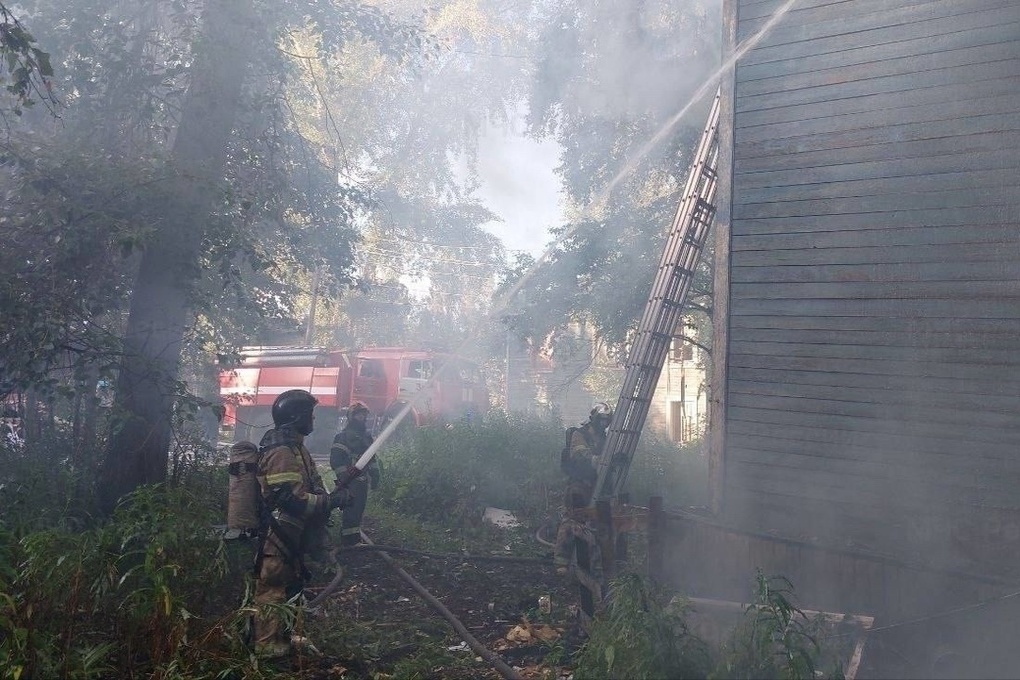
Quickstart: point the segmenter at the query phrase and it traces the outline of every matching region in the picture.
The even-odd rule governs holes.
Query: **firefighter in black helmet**
[[[330,465],[338,477],[346,470],[352,467],[373,443],[374,439],[368,431],[367,425],[370,412],[367,406],[360,402],[354,402],[348,409],[347,422],[344,427],[335,437],[331,450]],[[341,545],[346,546],[356,545],[361,542],[361,522],[367,502],[369,486],[374,490],[378,486],[380,479],[380,469],[377,456],[368,463],[364,475],[355,477],[350,483],[351,501],[344,509],[341,532]]]
[[[305,568],[305,553],[318,537],[313,535],[323,531],[331,509],[345,506],[349,501],[350,494],[345,488],[327,494],[303,439],[313,431],[316,399],[306,390],[289,390],[279,395],[272,406],[272,415],[275,427],[267,432],[260,442],[260,457],[257,475],[269,527],[259,553],[255,594],[256,612],[254,633],[256,653],[263,658],[287,657],[291,651],[291,637],[277,613],[263,605],[282,604],[301,591],[308,574]]]
[[[564,494],[564,518],[558,527],[554,558],[558,573],[565,574],[574,555],[575,539],[591,540],[590,530],[584,522],[572,516],[572,512],[590,504],[597,480],[597,464],[606,440],[606,431],[612,419],[613,410],[606,402],[596,402],[591,410],[587,422],[576,428],[571,428],[568,446],[569,461],[564,471],[567,475],[567,482]]]

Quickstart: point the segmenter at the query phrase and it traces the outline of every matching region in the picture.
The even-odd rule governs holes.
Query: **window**
[[[458,374],[461,381],[466,384],[475,384],[481,381],[481,377],[478,368],[470,364],[461,364],[458,369]]]
[[[681,337],[676,336],[672,339],[671,352],[670,358],[676,362],[693,361],[693,346]]]
[[[361,359],[359,362],[358,376],[362,378],[373,378],[377,379],[385,377],[384,369],[381,361],[377,359]]]
[[[432,362],[423,360],[413,360],[408,362],[407,377],[417,379],[429,379],[432,374]]]

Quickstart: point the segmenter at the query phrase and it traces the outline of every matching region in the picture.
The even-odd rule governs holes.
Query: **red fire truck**
[[[309,390],[320,402],[316,410],[316,426],[310,444],[311,450],[318,451],[329,444],[343,422],[347,407],[354,401],[365,403],[373,414],[372,429],[379,430],[421,391],[425,391],[402,422],[420,426],[483,416],[488,407],[488,392],[478,367],[473,363],[450,354],[396,347],[371,347],[360,350],[345,350],[320,347],[279,347],[262,346],[242,348],[240,366],[220,372],[220,394],[224,404],[223,434],[235,440],[258,439],[272,424],[270,409],[275,398],[284,391],[297,388]]]

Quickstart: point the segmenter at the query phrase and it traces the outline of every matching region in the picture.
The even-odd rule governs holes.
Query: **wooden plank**
[[[892,58],[879,59],[829,68],[812,69],[797,73],[784,72],[779,69],[769,70],[763,66],[759,68],[758,78],[746,79],[742,70],[737,80],[736,93],[737,98],[772,94],[778,92],[788,93],[817,87],[866,81],[881,78],[901,77],[968,66],[993,64],[1020,58],[1020,48],[1014,40],[1003,42],[996,41],[986,44],[959,47],[940,51],[932,51],[933,44],[911,57],[901,53]],[[1014,32],[1020,30],[1020,23],[1015,22],[1005,29]],[[1003,26],[982,30],[986,33],[1004,31]],[[906,46],[902,44],[889,47],[898,47],[905,50]],[[1004,40],[1005,33],[999,33]]]
[[[893,147],[882,150],[872,146],[840,147],[835,153],[832,148],[779,154],[771,153],[742,157],[735,165],[735,177],[739,177],[740,182],[753,181],[757,174],[787,171],[809,171],[812,176],[815,169],[883,162],[890,164],[914,161],[927,158],[956,157],[975,157],[975,162],[986,155],[993,161],[1005,149],[1020,147],[1020,131],[995,131],[961,137],[949,136],[931,140],[917,140],[910,142],[897,142]]]
[[[877,46],[891,41],[918,36],[938,36],[961,30],[1001,25],[1017,21],[1019,7],[1010,0],[968,0],[964,2],[926,2],[896,7],[880,0],[871,0],[872,11],[864,10],[869,0],[858,3],[863,9],[849,12],[843,7],[831,7],[812,12],[788,12],[747,56],[747,63],[806,57],[861,46]],[[767,21],[740,17],[737,40],[743,40],[759,31]]]
[[[764,58],[759,54],[756,60],[742,62],[740,68],[740,82],[745,84],[764,78],[805,76],[813,71],[818,77],[824,74],[835,75],[835,69],[871,64],[876,65],[886,61],[984,46],[1012,41],[1020,32],[1020,17],[1018,20],[995,23],[984,22],[977,26],[955,26],[950,30],[938,34],[910,35],[889,32],[887,42],[871,40],[871,44],[850,47],[833,52],[826,51],[826,44],[816,45],[824,50],[821,54],[815,54],[809,59],[802,57],[791,58],[783,54],[777,54],[775,59]]]
[[[727,481],[732,485],[754,490],[760,493],[777,493],[794,497],[828,501],[858,508],[876,506],[880,512],[888,513],[898,507],[927,508],[933,499],[979,508],[1012,510],[1020,507],[1020,496],[1014,490],[977,489],[941,484],[926,484],[919,481],[909,484],[901,480],[892,480],[847,473],[842,474],[829,470],[815,470],[774,463],[762,464],[745,460],[729,460],[731,478]],[[859,510],[855,513],[859,516],[865,514]]]
[[[946,469],[973,466],[977,469],[1013,473],[1020,471],[1020,464],[1015,455],[1016,443],[980,441],[976,443],[957,430],[956,438],[911,436],[895,432],[878,432],[866,430],[844,430],[740,420],[729,423],[729,432],[738,440],[761,439],[762,450],[831,452],[835,449],[842,456],[853,456],[856,451],[863,450],[886,456],[891,461],[898,464],[902,454],[923,451],[930,464]],[[960,456],[961,450],[973,451],[966,456]]]
[[[939,82],[923,87],[910,88],[909,98],[904,98],[902,91],[881,92],[841,99],[836,110],[826,101],[788,105],[783,103],[767,109],[743,111],[736,125],[741,129],[787,122],[812,120],[833,117],[855,117],[862,114],[885,111],[889,112],[904,111],[905,117],[911,118],[917,115],[909,110],[919,107],[930,107],[938,111],[956,105],[965,100],[980,100],[1015,95],[1020,77],[1016,74],[989,74],[989,78],[959,82]],[[891,118],[902,114],[890,113]]]
[[[962,365],[991,365],[1009,367],[1020,365],[1020,353],[1012,349],[996,349],[974,348],[963,351],[956,348],[879,345],[862,346],[843,343],[822,344],[786,342],[750,342],[735,333],[731,338],[730,351],[731,355],[753,356],[758,355],[795,358],[860,359],[882,362],[896,361],[922,365],[930,363],[942,363]]]
[[[968,148],[971,141],[966,137],[1017,132],[1020,127],[1020,118],[1008,102],[1003,104],[1000,97],[980,101],[993,102],[996,108],[1009,110],[978,111],[972,115],[949,117],[939,109],[929,108],[924,113],[912,108],[910,116],[904,116],[893,109],[882,109],[872,113],[840,114],[836,106],[830,109],[831,116],[821,115],[807,120],[783,121],[750,127],[738,127],[735,132],[735,149],[738,158],[766,158],[783,154],[847,148],[858,146],[893,145],[885,151],[895,155],[899,145],[926,140],[934,142],[940,140],[945,154]],[[876,159],[883,157],[877,153],[871,158]]]
[[[714,243],[713,300],[712,328],[713,345],[721,357],[727,354],[729,319],[729,264],[734,146],[733,142],[734,122],[733,100],[734,70],[730,68],[723,72],[720,83],[720,121],[718,131],[719,153],[717,165],[717,208],[711,237]],[[725,442],[727,403],[725,389],[712,390],[709,402],[708,457],[709,506],[714,513],[720,512],[724,503],[725,475]],[[723,0],[723,63],[730,59],[736,46],[737,0]],[[728,366],[726,360],[712,361],[711,378],[714,385],[726,385]]]
[[[813,237],[803,237],[803,247],[768,250],[733,250],[733,268],[796,266],[911,264],[915,265],[944,263],[947,271],[955,266],[962,267],[975,263],[993,270],[995,265],[1015,262],[1020,254],[1020,242],[921,245],[891,245],[887,247],[869,246],[836,248],[812,247]],[[732,277],[739,277],[740,271],[732,271]]]
[[[942,470],[931,464],[928,457],[917,456],[912,466],[904,464],[894,465],[878,457],[878,453],[870,460],[843,458],[835,456],[821,457],[807,453],[797,453],[792,449],[785,451],[772,451],[758,448],[753,440],[734,436],[729,451],[731,464],[738,468],[744,465],[743,473],[753,477],[757,472],[750,467],[766,467],[771,472],[781,472],[805,482],[808,475],[829,476],[833,481],[853,479],[854,484],[845,483],[846,487],[854,487],[850,491],[869,487],[883,494],[890,488],[914,493],[913,502],[919,504],[934,497],[968,499],[978,505],[1005,508],[1020,507],[1020,471],[1008,473],[971,470]]]
[[[838,111],[841,100],[851,98],[882,93],[911,91],[916,88],[932,87],[949,83],[965,84],[974,81],[1008,78],[1017,75],[1020,68],[1020,60],[1014,59],[989,63],[964,65],[903,75],[892,75],[824,85],[788,91],[771,92],[758,95],[738,96],[735,102],[737,121],[746,112],[782,106],[813,103],[829,103],[834,112]]]
[[[839,16],[844,13],[869,12],[887,10],[891,8],[921,7],[926,6],[930,9],[936,4],[928,0],[798,0],[788,14],[789,20],[799,23],[806,23],[817,19],[819,15]],[[786,4],[786,0],[741,0],[739,6],[739,17],[744,24],[756,20],[765,21]],[[978,11],[1003,5],[1002,0],[970,0],[964,3],[941,0],[942,7],[941,11],[945,13],[958,13],[962,11]]]
[[[983,385],[989,382],[1010,379],[1003,376],[1002,367],[991,365],[947,363],[939,365],[927,363],[899,361],[875,361],[868,359],[846,359],[778,356],[770,357],[763,355],[730,353],[728,360],[732,368],[772,369],[796,372],[826,371],[834,373],[843,373],[869,375],[923,376],[928,377],[966,380],[971,378],[977,384]]]
[[[747,315],[734,317],[730,324],[732,329],[767,329],[823,331],[832,330],[887,332],[903,332],[918,335],[938,335],[945,333],[967,337],[971,336],[984,338],[984,342],[998,343],[1001,336],[1004,342],[1016,342],[1020,334],[1020,317],[1005,319],[969,319],[959,318],[947,319],[920,317],[811,316],[790,316]]]
[[[894,421],[904,425],[922,425],[926,424],[953,425],[967,429],[987,428],[997,430],[1000,435],[1007,436],[1020,443],[1020,423],[1014,415],[986,410],[967,410],[948,407],[928,406],[909,403],[863,403],[831,399],[813,399],[765,395],[759,394],[751,395],[730,392],[728,396],[732,408],[753,408],[762,411],[781,411],[802,415],[811,414],[855,418],[862,422],[862,429],[871,425],[870,421]]]
[[[1020,377],[1012,378],[1006,375],[999,381],[976,381],[965,377],[875,373],[851,373],[823,370],[792,370],[733,366],[731,372],[733,379],[767,382],[782,382],[807,385],[820,385],[832,387],[851,386],[877,390],[890,389],[917,390],[924,389],[939,390],[990,397],[1008,396],[1020,393]]]
[[[773,202],[742,203],[736,196],[733,203],[733,220],[754,219],[780,217],[826,216],[836,214],[869,211],[902,211],[969,207],[975,209],[975,213],[1000,205],[1016,205],[1017,199],[1014,192],[1010,191],[1008,186],[986,188],[976,187],[914,193],[909,195],[897,194],[881,194]]]
[[[862,489],[861,496],[855,497],[852,491],[833,483],[823,484],[813,479],[815,486],[799,485],[797,481],[778,479],[762,479],[748,474],[743,465],[735,466],[735,472],[727,477],[727,496],[742,496],[744,501],[755,507],[766,503],[774,507],[788,506],[792,509],[798,506],[803,510],[814,504],[824,504],[825,508],[822,514],[811,513],[799,518],[793,523],[771,528],[787,536],[793,530],[805,537],[817,538],[817,531],[837,526],[840,534],[847,535],[847,525],[879,523],[884,519],[887,525],[867,527],[869,533],[878,530],[886,534],[896,533],[911,516],[921,511],[917,504],[908,502],[897,493],[880,494]],[[827,518],[838,518],[838,522],[826,521]]]
[[[960,455],[960,442],[954,452],[933,451],[914,441],[909,449],[895,449],[886,441],[872,447],[858,446],[855,440],[851,445],[839,445],[800,440],[783,436],[766,436],[762,430],[742,422],[743,428],[734,428],[731,433],[734,449],[742,449],[745,453],[735,454],[734,460],[749,456],[760,462],[769,462],[780,457],[789,457],[792,462],[821,469],[850,470],[852,465],[860,465],[872,474],[890,478],[925,479],[934,483],[955,482],[974,488],[986,486],[1009,490],[1015,494],[1020,486],[1020,467],[1012,456],[974,455]]]
[[[733,501],[725,513],[728,520],[746,530],[758,530],[783,538],[813,543],[836,540],[856,549],[905,557],[900,540],[906,523],[918,509],[901,506],[880,505],[886,515],[860,505],[798,497],[790,494],[764,493],[760,490],[728,483],[727,492]]]
[[[808,246],[813,249],[825,249],[910,246],[955,246],[962,254],[972,244],[987,244],[1000,243],[1007,247],[1020,242],[1020,232],[1015,223],[998,224],[978,224],[938,226],[933,225],[911,226],[893,229],[877,224],[872,228],[788,234],[738,234],[732,238],[732,250],[737,251],[767,251],[804,249]]]
[[[808,427],[858,433],[867,432],[881,434],[954,439],[970,447],[989,445],[1007,445],[1016,447],[1020,442],[1016,431],[995,427],[969,429],[966,437],[961,436],[963,431],[958,423],[931,421],[900,420],[891,414],[887,417],[865,419],[858,416],[808,411],[790,411],[744,406],[731,403],[727,424],[742,421],[794,427]]]
[[[761,203],[838,199],[855,199],[865,197],[894,195],[901,198],[900,206],[910,207],[903,202],[918,196],[956,192],[953,196],[963,197],[978,186],[987,194],[995,192],[1016,202],[1010,190],[1015,187],[1020,176],[1020,163],[986,170],[964,169],[960,171],[938,169],[931,165],[931,171],[925,174],[922,169],[928,164],[918,161],[919,172],[908,175],[868,177],[861,179],[823,180],[815,181],[811,175],[824,173],[818,170],[802,174],[803,179],[812,183],[792,184],[782,184],[757,188],[747,188],[738,179],[734,186],[734,194],[742,205]],[[967,165],[962,156],[960,165]],[[964,200],[957,204],[968,205]]]
[[[738,331],[734,326],[734,337],[744,342],[761,343],[789,342],[807,344],[847,344],[861,346],[888,346],[918,348],[944,348],[959,352],[967,352],[973,349],[1006,350],[1020,353],[1020,345],[1015,335],[1009,333],[951,332],[943,330],[917,331],[902,328],[897,330],[866,330],[803,328],[759,328],[740,326]]]
[[[743,300],[824,299],[834,300],[845,299],[853,300],[882,298],[900,300],[935,298],[960,301],[997,299],[1012,300],[1020,310],[1020,295],[1015,281],[992,280],[984,281],[958,280],[885,282],[881,281],[796,283],[772,283],[746,282],[734,280],[731,284],[732,297]],[[730,269],[735,274],[740,270]],[[947,265],[947,271],[951,269],[951,265]]]
[[[751,314],[755,315],[882,316],[920,316],[954,318],[971,318],[1012,319],[1017,317],[1018,307],[1015,301],[1005,300],[970,300],[963,304],[957,299],[760,299],[748,300],[731,297],[731,315]]]
[[[941,207],[922,209],[913,208],[909,210],[897,209],[872,210],[866,207],[855,212],[844,212],[832,214],[821,220],[813,216],[747,218],[732,226],[734,240],[750,235],[789,234],[815,234],[848,231],[887,230],[947,227],[973,225],[980,230],[984,225],[1009,224],[1020,220],[1020,204],[1003,204],[995,206],[987,206],[983,212],[972,207]]]
[[[744,255],[760,256],[764,251],[744,251],[741,258],[733,257],[732,277],[734,282],[767,285],[770,291],[775,283],[859,283],[866,282],[891,284],[898,293],[905,290],[907,286],[902,284],[940,283],[945,281],[974,283],[993,281],[1013,283],[1020,278],[1020,265],[1015,254],[1012,260],[1004,262],[893,262],[867,263],[855,262],[855,255],[852,248],[840,249],[834,255],[851,261],[838,264],[787,264],[775,266],[761,265],[745,265],[742,261]]]
[[[752,403],[754,397],[778,397],[852,403],[858,405],[887,405],[898,406],[905,403],[915,407],[954,409],[961,412],[976,411],[991,413],[1020,413],[1020,394],[992,396],[988,395],[939,391],[914,387],[907,389],[884,388],[878,389],[863,387],[816,385],[808,385],[783,381],[766,382],[731,379],[728,388],[731,395],[742,394]]]
[[[768,19],[779,9],[786,4],[786,0],[741,0],[739,4],[739,14],[742,21],[747,21],[751,19]],[[789,12],[805,12],[835,5],[846,7],[857,0],[799,0]]]
[[[978,181],[978,175],[973,173],[1009,170],[1015,175],[1020,166],[1014,148],[1002,148],[1003,134],[985,136],[987,140],[997,139],[1000,147],[962,152],[956,149],[941,153],[931,152],[915,155],[908,158],[875,156],[852,163],[841,157],[831,158],[827,164],[809,167],[781,167],[773,169],[766,166],[752,172],[737,172],[734,176],[734,190],[746,200],[753,200],[746,192],[777,187],[803,187],[805,191],[814,191],[817,185],[834,182],[858,182],[866,180],[938,175],[973,181]],[[1014,106],[1020,107],[1020,96],[1013,101]],[[1015,138],[1020,142],[1020,133]]]

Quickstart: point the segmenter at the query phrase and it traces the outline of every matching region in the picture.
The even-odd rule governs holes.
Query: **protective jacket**
[[[374,438],[367,431],[363,423],[352,419],[335,437],[331,448],[330,465],[333,470],[338,473],[355,464],[374,442]],[[378,485],[380,476],[380,470],[377,457],[370,461],[365,471],[371,481],[372,489]]]
[[[594,428],[589,421],[572,432],[569,444],[570,463],[566,495],[567,507],[583,507],[589,503],[597,480],[597,463],[606,439],[604,432]]]
[[[380,479],[380,468],[377,458],[373,458],[368,464],[365,470],[365,475],[354,478],[349,485],[351,498],[349,503],[343,510],[341,529],[341,544],[349,546],[361,542],[361,523],[367,503],[369,480],[373,489],[377,487]],[[363,420],[351,419],[342,431],[336,435],[331,449],[330,464],[337,476],[350,466],[354,465],[373,443],[374,439],[367,431]]]
[[[310,525],[320,524],[330,511],[329,499],[310,454],[304,444],[302,435],[289,428],[268,430],[260,443],[261,456],[259,464],[258,478],[264,506],[271,515],[269,519],[270,530],[263,553],[285,556],[289,561],[299,561],[308,541],[307,531]]]

